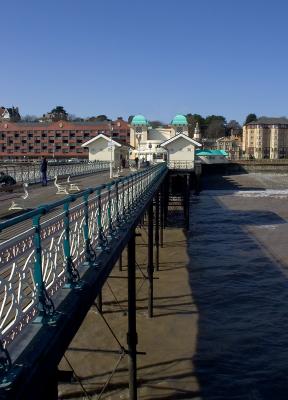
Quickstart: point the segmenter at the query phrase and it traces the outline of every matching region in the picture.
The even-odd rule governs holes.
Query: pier
[[[153,248],[159,255],[159,246],[163,239],[164,217],[167,204],[165,198],[168,188],[167,178],[169,169],[163,163],[104,184],[89,188],[34,209],[0,223],[1,302],[2,371],[1,394],[3,398],[24,399],[57,398],[57,366],[69,344],[75,335],[88,311],[98,297],[101,309],[101,289],[110,273],[126,246],[128,250],[128,338],[126,351],[130,360],[130,399],[136,399],[136,354],[137,338],[135,314],[135,228],[142,222],[145,214],[148,226],[148,312],[149,317],[153,318],[153,271],[160,266],[154,264]],[[52,392],[47,392],[47,387],[47,381]]]

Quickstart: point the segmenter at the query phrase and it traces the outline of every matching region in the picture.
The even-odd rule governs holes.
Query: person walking
[[[136,169],[138,169],[139,163],[139,159],[136,155],[135,160]]]
[[[41,173],[42,186],[47,186],[47,160],[43,155],[42,157],[40,169]]]

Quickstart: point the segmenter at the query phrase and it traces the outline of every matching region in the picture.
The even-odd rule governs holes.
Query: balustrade
[[[48,180],[51,180],[55,178],[55,176],[74,176],[93,173],[101,171],[108,170],[110,165],[109,162],[99,161],[98,162],[74,163],[48,164],[47,175]],[[29,164],[21,163],[23,164],[9,165],[1,165],[1,171],[13,177],[17,181],[15,182],[37,183],[41,182],[40,164]]]
[[[81,276],[80,269],[86,267],[97,268],[98,264],[97,259],[100,253],[109,249],[109,243],[112,238],[120,234],[120,228],[130,219],[145,196],[149,194],[149,189],[168,168],[164,163],[137,172],[131,176],[121,178],[104,185],[88,189],[84,191],[26,213],[22,215],[0,223],[0,331],[2,343],[5,349],[29,323],[36,320],[43,323],[49,323],[55,316],[54,298],[59,289],[67,287],[73,290],[81,289]]]

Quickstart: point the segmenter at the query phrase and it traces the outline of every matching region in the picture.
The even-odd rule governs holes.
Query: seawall
[[[273,173],[288,173],[288,160],[271,162],[271,160],[262,160],[256,161],[248,161],[234,162],[219,164],[209,164],[211,165],[203,164],[202,167],[202,175],[219,174],[226,175],[246,173],[256,172]]]

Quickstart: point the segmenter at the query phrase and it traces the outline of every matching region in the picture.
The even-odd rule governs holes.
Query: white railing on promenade
[[[88,174],[106,170],[108,170],[111,163],[107,162],[98,161],[96,162],[90,162],[68,163],[48,163],[47,176],[48,180],[51,180],[55,178],[55,176],[72,176]],[[13,177],[17,182],[25,183],[37,183],[41,182],[40,164],[38,163],[5,164],[1,163],[0,166],[0,170],[9,175]]]
[[[131,210],[136,210],[151,186],[159,182],[159,177],[167,172],[167,165],[163,163],[109,183],[65,198],[59,201],[46,205],[17,217],[0,223],[0,328],[1,340],[4,347],[9,346],[21,331],[36,317],[40,317],[46,320],[53,317],[54,311],[53,299],[56,292],[65,285],[72,288],[79,284],[79,268],[84,262],[89,266],[95,266],[99,254],[108,247],[108,241],[131,216]]]

